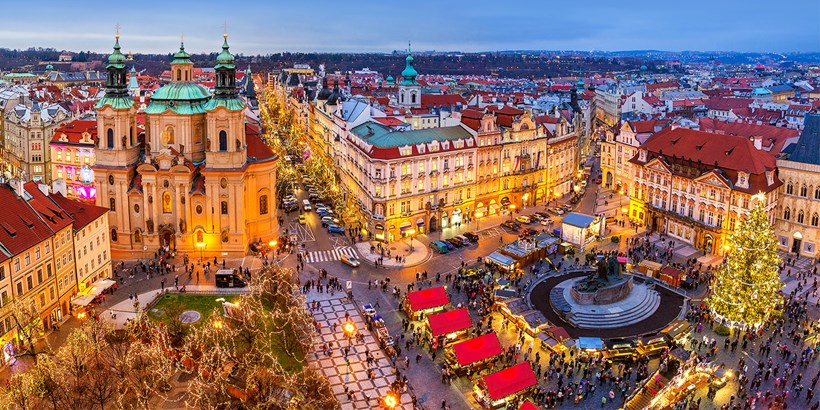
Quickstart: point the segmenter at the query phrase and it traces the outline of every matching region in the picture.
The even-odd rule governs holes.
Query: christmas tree
[[[754,196],[754,206],[747,216],[743,219],[729,239],[730,251],[725,262],[715,272],[712,279],[712,293],[707,302],[715,316],[729,325],[738,326],[750,325],[756,327],[778,314],[778,307],[783,299],[778,293],[782,286],[780,281],[779,268],[780,259],[777,253],[777,246],[775,235],[766,213],[763,194]]]

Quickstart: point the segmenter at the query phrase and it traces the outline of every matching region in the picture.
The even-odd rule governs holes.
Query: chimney
[[[47,184],[41,184],[43,183],[39,184],[38,183],[38,188],[43,194],[47,196],[50,194],[49,187]]]
[[[762,137],[760,136],[754,136],[753,139],[753,141],[755,149],[760,150],[762,150]]]
[[[16,194],[21,197],[25,197],[24,182],[24,180],[20,178],[14,178],[9,180],[9,184]]]
[[[63,196],[67,196],[67,190],[66,181],[61,179],[57,179],[59,180],[54,180],[52,184],[52,191],[55,193],[59,193],[63,195]]]

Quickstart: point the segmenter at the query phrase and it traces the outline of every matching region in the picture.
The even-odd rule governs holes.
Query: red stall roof
[[[428,321],[433,337],[444,335],[468,328],[472,325],[468,310],[465,308],[439,313],[428,316]]]
[[[666,266],[660,273],[671,277],[676,279],[683,275],[683,272],[673,267],[669,266]]]
[[[473,338],[462,342],[456,343],[453,347],[455,354],[460,365],[464,366],[475,362],[504,353],[495,331],[485,335]]]
[[[444,286],[434,288],[426,289],[412,292],[407,295],[411,309],[414,311],[424,310],[445,305],[449,302]]]
[[[499,400],[533,386],[536,384],[536,379],[530,363],[525,361],[519,364],[483,377],[484,382],[490,399],[494,401]]]
[[[562,327],[555,326],[545,329],[545,332],[550,333],[554,339],[560,342],[571,339],[567,331]]]
[[[525,400],[519,408],[518,410],[540,410],[540,408],[538,407],[529,400]]]

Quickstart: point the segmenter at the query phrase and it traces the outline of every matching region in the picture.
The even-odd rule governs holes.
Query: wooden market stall
[[[671,266],[665,266],[660,272],[659,278],[664,282],[670,285],[675,286],[680,286],[680,284],[685,275],[683,272],[678,269]]]
[[[556,353],[562,353],[568,351],[570,347],[574,345],[574,341],[563,327],[554,326],[543,329],[543,331],[536,336],[546,348]]]
[[[520,406],[517,410],[540,410],[540,408],[531,401],[529,400],[525,400]]]
[[[499,301],[497,300],[495,305],[503,315],[518,326],[524,329],[530,336],[534,336],[540,332],[543,328],[548,326],[549,324],[545,317],[540,311],[531,309],[527,303],[523,298],[517,297]]]
[[[529,362],[525,362],[521,363],[500,371],[490,374],[479,379],[474,386],[474,393],[478,402],[486,409],[496,409],[504,407],[511,401],[520,396],[527,394],[530,388],[537,384],[535,375]]]
[[[689,334],[691,329],[691,325],[688,321],[684,320],[675,320],[660,332],[663,335],[668,339],[670,343],[676,343],[680,340],[684,338]]]
[[[427,316],[427,326],[433,341],[433,349],[437,348],[442,345],[447,345],[462,340],[466,338],[468,329],[472,326],[472,322],[468,310],[464,308],[438,313]]]
[[[495,363],[503,355],[503,349],[496,333],[492,332],[487,334],[453,344],[446,352],[445,360],[448,365],[456,374],[461,375],[477,372],[493,367]]]
[[[657,277],[659,273],[663,266],[662,264],[652,261],[648,260],[644,260],[639,263],[638,267],[638,271],[643,274],[650,277]]]
[[[426,315],[442,311],[450,303],[444,285],[438,287],[415,291],[406,294],[403,304],[403,309],[412,320],[421,320]]]

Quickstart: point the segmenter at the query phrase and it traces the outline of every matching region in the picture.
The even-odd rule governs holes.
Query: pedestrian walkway
[[[423,240],[425,236],[421,234],[421,238],[415,236],[413,246],[411,247],[408,239],[403,239],[386,244],[375,241],[366,241],[358,242],[354,245],[362,259],[372,264],[376,263],[382,255],[378,248],[379,244],[386,248],[381,264],[385,267],[390,268],[402,268],[415,266],[425,262],[431,257],[432,253],[427,242]],[[400,263],[394,258],[399,255],[403,258]],[[371,247],[373,247],[373,251],[371,253]]]
[[[316,300],[320,301],[320,306],[311,312],[320,326],[318,339],[313,353],[308,356],[311,365],[320,370],[328,379],[334,395],[341,405],[342,410],[382,408],[380,400],[386,396],[391,385],[396,379],[395,370],[390,359],[386,357],[373,336],[366,328],[365,322],[352,303],[341,293],[332,296],[327,293],[318,293],[314,291],[307,295],[308,304]],[[362,342],[347,337],[342,329],[346,313],[350,314],[347,320],[353,324],[357,332],[360,331],[365,336]],[[397,409],[412,409],[410,394],[405,393],[401,395]],[[330,355],[326,355],[323,348],[325,344],[332,347]],[[373,359],[373,365],[368,367],[367,352]],[[346,347],[350,349],[346,359],[344,351]],[[368,369],[373,369],[372,375],[368,377]]]
[[[340,260],[343,254],[349,257],[358,258],[356,251],[353,247],[346,246],[330,250],[312,251],[307,252],[306,263],[324,262]]]

